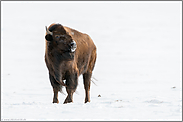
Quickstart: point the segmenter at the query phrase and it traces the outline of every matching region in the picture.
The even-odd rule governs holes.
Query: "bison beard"
[[[59,103],[58,98],[58,91],[62,91],[61,90],[64,85],[66,88],[67,94],[68,94],[64,102],[64,103],[68,103],[73,102],[73,95],[77,87],[78,83],[78,76],[83,75],[84,86],[85,90],[85,103],[90,101],[90,82],[96,59],[96,47],[91,38],[86,34],[84,34],[73,29],[63,26],[60,24],[51,24],[47,30],[47,26],[46,28],[46,34],[45,38],[46,40],[46,44],[45,59],[46,65],[49,71],[49,77],[51,84],[52,85],[54,94],[53,99],[53,103]],[[64,84],[63,80],[67,80]]]
[[[64,53],[57,54],[55,51],[56,56],[54,56],[55,58],[55,62],[53,62],[54,64],[54,77],[57,82],[61,85],[64,86],[68,86],[61,80],[63,79],[64,80],[67,79],[63,77],[62,79],[61,77],[59,71],[60,73],[59,69],[60,71],[59,66],[59,64],[63,61],[72,61],[74,58],[74,52],[66,51],[62,52]]]
[[[74,58],[74,52],[70,52],[66,51],[61,54],[61,55],[63,58],[64,59],[70,61],[68,60],[73,60]]]

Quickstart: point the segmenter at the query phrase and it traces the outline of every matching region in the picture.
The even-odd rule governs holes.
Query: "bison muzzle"
[[[68,27],[63,26],[60,24],[52,24],[47,28],[46,26],[46,37],[45,35],[46,43],[45,60],[49,73],[49,77],[51,84],[53,88],[54,95],[53,99],[53,103],[59,103],[58,98],[58,92],[61,91],[63,86],[66,86],[67,96],[65,100],[64,103],[68,103],[73,102],[73,94],[75,91],[77,87],[78,83],[78,76],[83,75],[84,86],[85,90],[85,103],[90,101],[90,88],[92,72],[94,68],[96,60],[96,47],[92,40],[88,35],[75,30]],[[65,80],[65,83],[62,81]]]

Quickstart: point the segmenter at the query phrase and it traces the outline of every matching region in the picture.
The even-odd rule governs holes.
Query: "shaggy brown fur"
[[[54,95],[53,99],[53,103],[59,103],[58,98],[58,91],[61,91],[62,86],[65,86],[68,94],[64,102],[65,103],[73,102],[73,94],[75,91],[78,84],[78,76],[83,75],[84,84],[85,92],[85,103],[90,101],[90,84],[91,80],[92,72],[94,68],[96,59],[96,47],[91,38],[86,34],[84,34],[76,30],[63,26],[60,24],[51,24],[49,27],[45,37],[46,39],[46,43],[45,60],[47,67],[49,71],[49,76],[51,84],[53,88]],[[73,40],[74,40],[77,46],[76,50],[75,51],[71,51],[71,49],[75,49],[72,46]],[[63,82],[63,80],[66,80],[66,83]],[[52,34],[49,33],[51,32]]]

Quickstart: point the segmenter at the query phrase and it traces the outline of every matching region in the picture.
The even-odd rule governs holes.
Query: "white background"
[[[182,2],[114,2],[50,2],[25,2],[1,2],[1,90],[1,120],[181,120],[182,118],[182,30]],[[48,71],[44,62],[45,44],[45,27],[53,23],[59,23],[90,35],[97,47],[97,59],[95,68],[93,72],[93,77],[97,79],[96,86],[92,83],[91,88],[91,102],[84,105],[84,90],[82,77],[79,77],[79,83],[77,91],[74,95],[74,103],[66,104],[62,104],[67,95],[59,94],[59,104],[52,104],[53,92],[48,76]],[[66,94],[64,87],[63,91]]]

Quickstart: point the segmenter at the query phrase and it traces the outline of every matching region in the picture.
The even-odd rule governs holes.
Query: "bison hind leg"
[[[96,52],[96,47],[93,51],[90,59],[88,68],[86,73],[83,74],[84,85],[85,91],[85,103],[90,102],[90,88],[91,80],[92,72],[94,68],[96,60],[96,55],[97,57]]]
[[[91,79],[91,75],[93,74],[89,73],[84,73],[83,76],[84,83],[85,93],[85,103],[90,102],[90,89]]]

